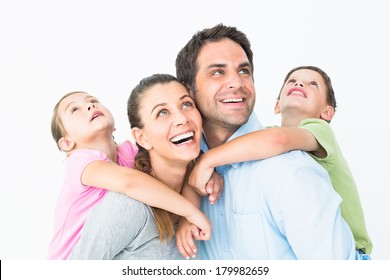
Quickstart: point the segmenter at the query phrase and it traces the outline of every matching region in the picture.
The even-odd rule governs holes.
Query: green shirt
[[[368,235],[365,223],[364,216],[358,192],[357,187],[348,164],[343,156],[333,131],[328,123],[324,120],[311,118],[302,121],[298,127],[306,129],[312,133],[318,142],[325,150],[328,155],[324,158],[320,158],[310,154],[315,160],[327,170],[334,188],[337,193],[341,196],[343,200],[340,206],[341,210],[341,214],[350,227],[354,236],[357,249],[363,249],[367,254],[371,254],[372,250],[372,243]]]

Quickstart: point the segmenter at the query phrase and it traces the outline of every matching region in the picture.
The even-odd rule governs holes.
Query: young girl
[[[128,141],[120,145],[116,144],[113,138],[113,133],[115,129],[113,117],[109,110],[94,97],[85,92],[71,92],[60,99],[54,109],[51,126],[52,134],[60,150],[67,152],[67,167],[64,185],[60,194],[56,210],[54,235],[50,243],[49,254],[49,259],[67,259],[72,249],[79,239],[82,228],[91,209],[99,204],[105,196],[108,190],[121,193],[154,207],[161,208],[186,218],[192,223],[200,228],[202,232],[202,238],[206,239],[210,238],[211,225],[203,213],[176,191],[150,176],[133,168],[137,148]]]
[[[357,188],[350,169],[343,155],[332,130],[329,124],[335,114],[336,102],[331,81],[327,74],[318,67],[310,66],[303,66],[292,69],[286,76],[275,107],[275,113],[281,113],[282,121],[281,127],[275,127],[249,133],[210,150],[203,155],[197,163],[189,178],[189,183],[199,189],[204,189],[207,179],[215,167],[238,162],[263,159],[293,150],[303,150],[309,152],[315,160],[321,164],[328,172],[334,188],[339,194],[343,200],[340,206],[342,215],[352,230],[355,240],[357,251],[365,258],[372,250],[372,243],[367,232],[362,208]],[[185,241],[192,245],[185,245],[186,250],[191,252],[194,245],[189,241]]]

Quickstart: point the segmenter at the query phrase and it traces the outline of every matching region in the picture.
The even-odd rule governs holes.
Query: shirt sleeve
[[[146,209],[145,205],[124,195],[113,192],[109,192],[101,203],[92,210],[82,230],[80,239],[73,249],[69,259],[101,260],[106,259],[112,259],[124,249],[131,249],[131,244],[145,224],[146,215],[145,213]]]
[[[95,161],[100,160],[105,161],[109,161],[105,153],[95,150],[82,149],[74,151],[67,160],[67,168],[65,177],[67,181],[66,185],[67,185],[74,189],[77,193],[81,193],[91,187],[82,184],[81,180],[81,176],[86,166]]]
[[[335,156],[337,152],[337,148],[338,146],[336,142],[336,138],[333,131],[328,122],[320,119],[311,118],[303,120],[298,127],[305,129],[311,132],[321,146],[322,146],[328,155],[324,158],[320,158],[314,155],[312,155],[316,160],[321,161],[325,161],[329,163],[333,161]]]
[[[125,142],[117,146],[118,154],[118,160],[120,165],[133,168],[134,166],[134,161],[135,157],[138,152],[138,149],[136,145],[129,141],[125,141]]]

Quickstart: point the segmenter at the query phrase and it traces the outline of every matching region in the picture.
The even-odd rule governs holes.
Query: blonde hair
[[[65,132],[66,132],[61,119],[59,116],[58,111],[60,105],[63,100],[68,97],[74,94],[79,93],[83,93],[88,94],[88,93],[81,91],[73,91],[75,92],[70,92],[66,94],[58,101],[53,110],[53,113],[51,121],[51,130],[52,136],[59,150],[63,151],[62,150],[59,145],[58,141],[63,137],[65,136]]]

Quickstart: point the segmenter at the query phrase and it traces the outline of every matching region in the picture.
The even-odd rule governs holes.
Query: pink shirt
[[[105,154],[96,150],[81,149],[73,152],[67,159],[67,167],[65,175],[65,179],[63,187],[58,199],[55,215],[54,228],[54,235],[50,243],[49,250],[49,259],[67,259],[71,252],[74,246],[80,238],[80,232],[84,224],[91,209],[101,201],[108,190],[84,185],[81,182],[81,175],[85,167],[92,162],[97,160],[110,161]],[[118,165],[134,168],[134,159],[138,148],[129,141],[127,141],[117,147],[118,153]]]

